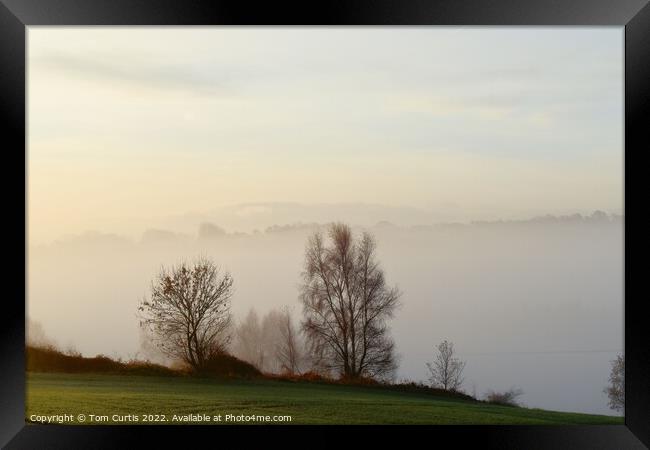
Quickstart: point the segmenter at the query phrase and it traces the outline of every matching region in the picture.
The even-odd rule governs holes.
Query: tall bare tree
[[[282,334],[283,314],[280,310],[272,309],[262,318],[261,327],[263,342],[263,349],[265,356],[264,372],[279,373],[283,371],[280,360],[277,357],[277,349],[280,345],[282,341]]]
[[[326,243],[321,233],[316,233],[310,237],[306,248],[301,296],[304,318],[302,326],[312,354],[321,356],[318,363],[323,369],[337,373],[345,378],[372,377],[382,378],[392,375],[397,366],[394,351],[394,343],[389,334],[388,319],[392,317],[399,302],[400,293],[397,288],[387,286],[384,273],[375,258],[376,243],[370,234],[364,233],[356,240],[349,226],[338,223],[330,226],[328,233],[329,242]]]
[[[436,359],[431,363],[426,364],[430,372],[430,383],[435,387],[450,391],[458,391],[463,383],[463,378],[462,374],[466,363],[455,357],[454,344],[445,340],[438,345]]]
[[[288,307],[282,309],[279,323],[280,341],[276,348],[276,357],[279,363],[281,371],[290,374],[294,374],[299,373],[301,369],[302,355],[298,332],[292,319],[291,312]]]
[[[144,299],[138,308],[142,326],[146,328],[151,334],[153,344],[170,357],[180,359],[195,370],[200,370],[213,354],[223,351],[230,338],[228,331],[231,320],[230,303],[233,287],[233,279],[229,273],[221,274],[219,268],[211,261],[205,258],[199,258],[192,265],[184,262],[169,269],[162,267],[160,273],[152,283],[150,299]]]
[[[616,359],[611,362],[611,370],[609,378],[609,386],[605,388],[604,392],[608,395],[610,409],[618,411],[623,411],[625,407],[625,361],[623,355],[617,355]]]

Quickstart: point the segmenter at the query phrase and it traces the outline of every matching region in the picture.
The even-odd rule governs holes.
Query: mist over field
[[[406,226],[385,222],[355,227],[355,231],[368,230],[376,237],[378,257],[391,284],[397,284],[403,293],[402,305],[391,324],[401,362],[397,377],[424,381],[428,377],[425,362],[432,360],[434,347],[444,338],[454,342],[460,357],[467,361],[464,388],[469,394],[517,386],[525,391],[520,400],[529,407],[610,414],[603,389],[607,383],[610,361],[623,347],[623,229],[621,216],[597,213],[587,216],[545,217],[529,220]],[[218,224],[196,224],[193,233],[181,233],[158,228],[145,231],[138,240],[114,234],[94,232],[63,238],[51,244],[30,246],[28,257],[28,316],[42,325],[45,332],[62,348],[73,346],[85,355],[103,354],[124,357],[142,356],[136,308],[160,267],[205,254],[234,276],[236,286],[231,308],[236,320],[242,320],[251,307],[261,314],[284,305],[292,306],[295,318],[301,317],[298,289],[307,237],[325,224],[300,224],[276,226],[249,233],[221,229]]]

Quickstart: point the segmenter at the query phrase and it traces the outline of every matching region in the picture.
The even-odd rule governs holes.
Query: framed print
[[[341,435],[364,438],[369,445],[401,434],[434,443],[501,448],[644,448],[650,444],[650,353],[638,259],[644,250],[637,240],[634,197],[650,104],[650,7],[645,0],[572,2],[384,1],[299,5],[154,1],[2,0],[0,7],[0,85],[4,131],[7,241],[12,244],[2,334],[2,445],[11,448],[103,448],[168,445],[228,438],[247,440],[253,430],[279,442],[304,439],[334,446]]]

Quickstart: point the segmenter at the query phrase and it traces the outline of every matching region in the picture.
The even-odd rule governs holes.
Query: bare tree
[[[138,308],[142,326],[146,328],[151,334],[153,344],[169,357],[180,359],[195,370],[200,370],[212,355],[224,350],[230,338],[228,331],[231,319],[230,310],[230,302],[233,286],[233,279],[229,273],[221,274],[217,266],[207,258],[199,258],[192,264],[182,263],[170,269],[163,267],[155,280],[151,283],[151,298],[143,300]]]
[[[298,331],[294,325],[289,307],[285,307],[281,313],[281,319],[279,323],[279,328],[281,340],[276,348],[276,357],[279,363],[281,371],[292,375],[300,372],[301,368],[302,354],[299,340]]]
[[[256,311],[252,307],[244,319],[239,323],[235,330],[232,351],[235,356],[252,364],[262,372],[277,373],[283,371],[282,364],[277,355],[277,350],[283,341],[282,332],[284,317],[282,312],[275,310],[271,310],[260,320]]]
[[[397,367],[394,351],[394,343],[389,334],[388,319],[392,317],[399,302],[400,293],[396,287],[388,287],[382,270],[375,259],[375,241],[368,233],[364,233],[359,240],[355,239],[349,226],[340,223],[329,226],[329,246],[325,242],[321,233],[316,233],[310,237],[306,249],[301,296],[304,318],[302,325],[312,355],[319,355],[318,366],[327,371],[333,371],[346,378],[371,377],[390,377]]]
[[[440,388],[449,391],[458,391],[463,383],[463,378],[462,374],[466,363],[456,358],[453,344],[445,340],[438,345],[436,359],[431,363],[426,363],[430,373],[430,381],[433,387]]]
[[[618,411],[624,411],[625,403],[625,361],[623,355],[617,355],[616,359],[611,362],[611,370],[609,378],[609,386],[605,388],[604,392],[608,395],[610,409]]]
[[[262,331],[259,319],[255,310],[251,308],[245,318],[236,326],[234,334],[233,350],[233,354],[239,358],[252,364],[260,370],[263,370],[265,355],[262,347],[263,343]]]
[[[261,322],[261,327],[262,347],[265,357],[264,365],[262,370],[269,373],[279,373],[283,370],[281,363],[277,357],[277,349],[280,345],[282,341],[282,333],[283,313],[278,310],[272,309],[264,316]]]
[[[162,365],[170,366],[175,363],[179,363],[178,358],[171,358],[166,354],[155,344],[152,333],[149,331],[148,327],[142,326],[139,329],[139,348],[136,354],[143,359],[147,361]]]
[[[27,318],[26,335],[26,344],[29,346],[39,348],[55,348],[56,345],[52,339],[47,336],[41,323]]]

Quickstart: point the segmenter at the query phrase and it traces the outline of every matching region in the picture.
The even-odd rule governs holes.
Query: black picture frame
[[[26,60],[26,27],[33,25],[494,25],[596,26],[609,25],[625,27],[625,205],[639,187],[642,179],[640,159],[648,145],[643,140],[650,125],[650,6],[647,0],[412,0],[408,1],[370,0],[286,3],[214,0],[0,0],[0,110],[3,142],[3,176],[5,240],[12,245],[4,278],[5,293],[2,304],[0,392],[0,444],[9,448],[106,448],[193,442],[206,439],[210,442],[223,443],[226,435],[235,442],[247,443],[251,436],[264,432],[266,440],[288,440],[286,427],[257,426],[247,433],[240,427],[61,426],[25,425],[25,368],[26,230]],[[650,338],[643,307],[648,296],[641,288],[642,267],[631,259],[641,257],[646,247],[633,238],[641,226],[634,208],[625,209],[625,332],[626,394],[625,424],[608,426],[505,426],[293,427],[291,432],[306,436],[309,444],[336,445],[339,432],[363,435],[364,439],[379,442],[396,433],[408,435],[413,445],[431,445],[446,441],[462,446],[467,444],[490,448],[543,448],[628,449],[650,447]]]

